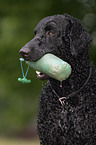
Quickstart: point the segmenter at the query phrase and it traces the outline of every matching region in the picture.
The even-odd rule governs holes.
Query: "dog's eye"
[[[51,35],[50,36],[54,34],[51,32],[47,32],[47,35]]]
[[[48,35],[53,35],[52,31],[51,33],[50,31]]]

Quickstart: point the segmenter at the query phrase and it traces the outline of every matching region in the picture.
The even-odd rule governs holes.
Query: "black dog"
[[[38,119],[38,130],[40,141],[42,145],[96,145],[96,104],[95,106],[96,99],[96,70],[90,60],[89,55],[89,44],[92,39],[88,33],[83,27],[78,20],[68,15],[56,15],[54,16],[50,16],[41,20],[35,29],[35,37],[29,42],[20,50],[20,54],[22,55],[25,60],[32,61],[36,61],[40,59],[44,55],[48,53],[53,54],[62,59],[70,64],[72,68],[72,72],[69,78],[60,84],[60,82],[42,73],[38,73],[37,77],[43,80],[48,78],[48,81],[43,89],[40,99]]]

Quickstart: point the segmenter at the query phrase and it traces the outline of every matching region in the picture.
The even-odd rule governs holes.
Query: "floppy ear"
[[[71,16],[67,15],[65,15],[65,16],[67,20],[68,22],[69,20],[69,25],[68,27],[69,29],[67,33],[68,33],[70,44],[70,50],[72,55],[76,57],[76,56],[84,50],[89,44],[92,40],[92,37],[90,35],[83,27],[80,23],[80,21],[76,19]]]

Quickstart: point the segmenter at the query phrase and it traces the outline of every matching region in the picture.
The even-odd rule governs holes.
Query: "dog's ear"
[[[65,15],[65,16],[67,20],[68,22],[69,20],[69,22],[68,26],[69,24],[67,31],[68,31],[67,33],[69,38],[70,44],[70,50],[72,55],[76,57],[77,55],[83,51],[86,47],[86,45],[87,47],[92,40],[92,37],[90,35],[83,27],[80,23],[80,21],[76,19],[71,16],[67,15]]]

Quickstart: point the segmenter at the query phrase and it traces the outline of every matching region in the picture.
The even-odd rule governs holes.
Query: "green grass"
[[[37,140],[22,140],[12,139],[0,138],[0,145],[40,145],[39,141]]]

